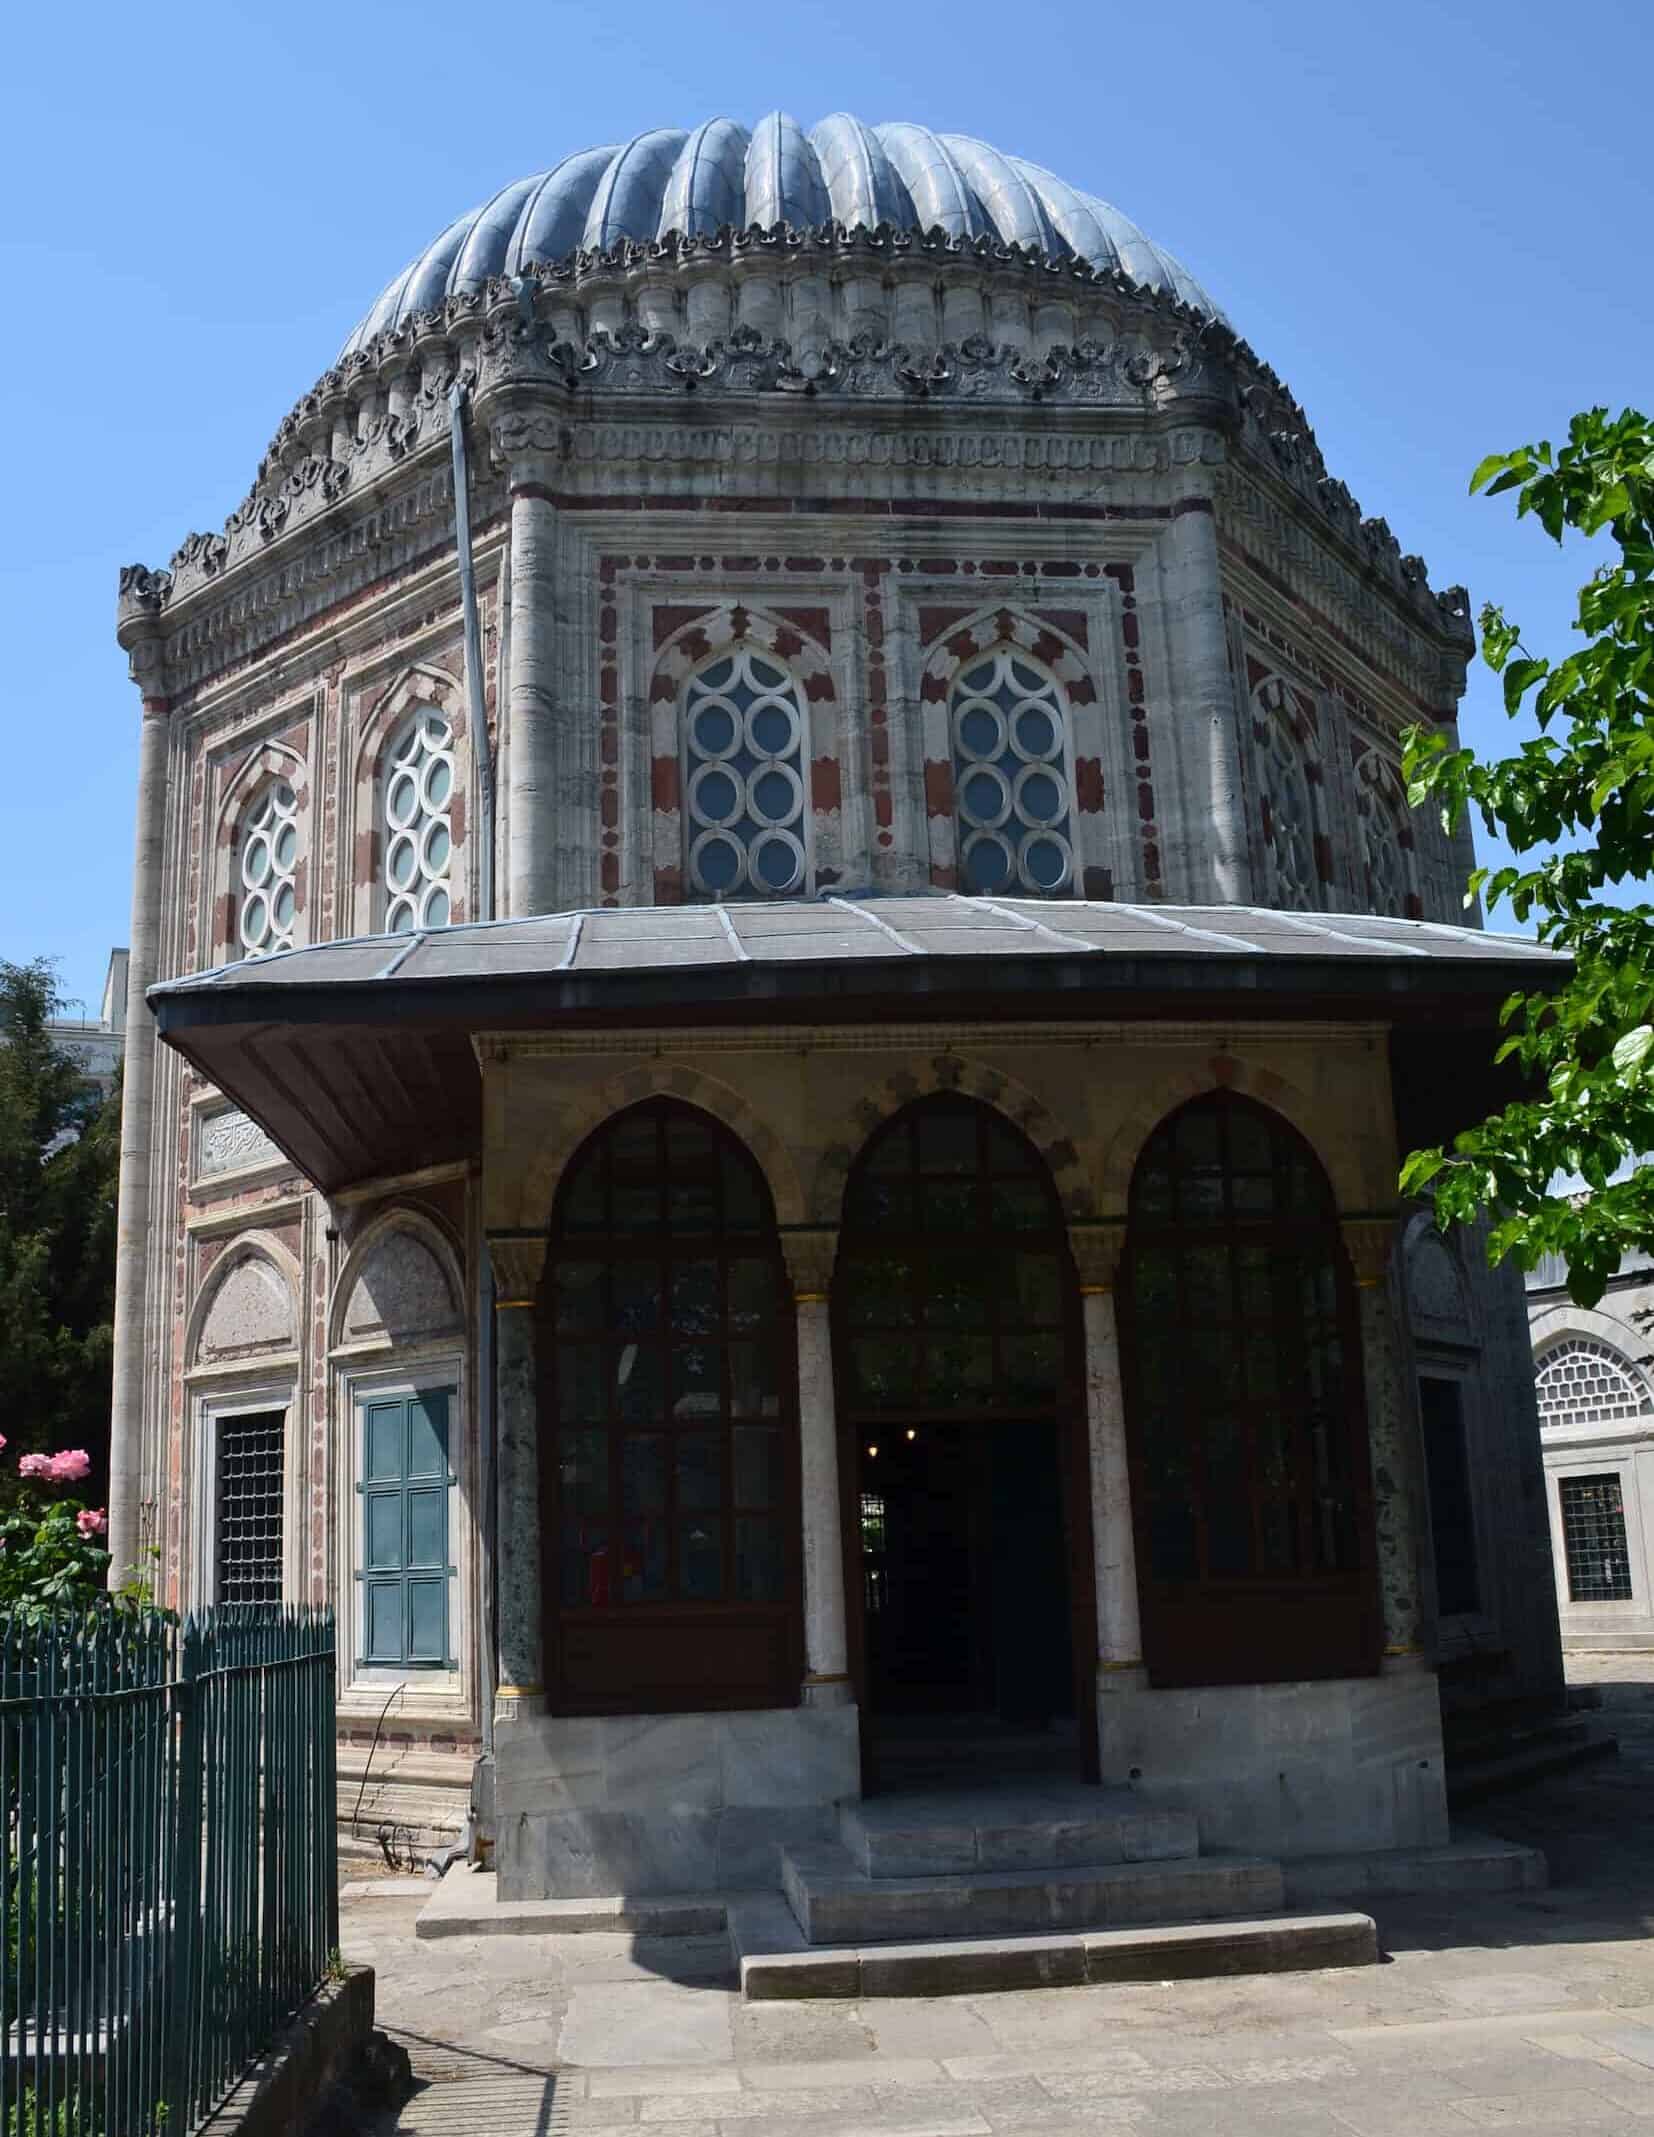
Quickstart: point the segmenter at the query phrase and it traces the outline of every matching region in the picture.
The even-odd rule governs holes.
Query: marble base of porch
[[[837,1803],[860,1795],[857,1707],[846,1705],[721,1714],[526,1718],[496,1739],[497,1864],[502,1901],[701,1892],[779,1885],[781,1848],[823,1839],[835,1828]]]

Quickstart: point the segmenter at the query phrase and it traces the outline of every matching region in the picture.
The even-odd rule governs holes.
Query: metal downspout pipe
[[[457,561],[461,593],[468,714],[478,775],[479,824],[478,919],[495,919],[497,793],[494,754],[487,722],[481,637],[470,521],[465,387],[456,381],[449,396]],[[497,1437],[493,1360],[494,1278],[480,1224],[478,1234],[476,1380],[482,1499],[484,1653],[485,1681],[482,1691],[482,1759],[491,1762],[494,1750],[494,1694],[497,1677]],[[498,645],[501,676],[505,674],[505,634],[508,627],[508,580],[502,563]],[[472,1845],[474,1851],[478,1805],[473,1800]],[[498,693],[503,725],[504,689]]]

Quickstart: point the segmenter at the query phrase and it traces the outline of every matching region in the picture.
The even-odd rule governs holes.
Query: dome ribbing
[[[340,352],[347,357],[387,328],[497,277],[613,245],[784,223],[807,229],[832,222],[992,238],[1124,273],[1221,321],[1221,310],[1181,264],[1109,203],[1075,189],[1044,168],[965,135],[937,133],[908,121],[869,126],[846,114],[830,115],[807,134],[789,115],[773,112],[749,130],[724,117],[707,120],[690,131],[668,127],[567,156],[545,173],[516,181],[446,228],[381,294]]]

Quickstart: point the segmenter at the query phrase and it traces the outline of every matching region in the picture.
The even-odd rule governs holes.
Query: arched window
[[[808,879],[806,786],[807,715],[797,681],[779,661],[741,644],[700,667],[686,685],[682,723],[682,769],[686,815],[687,873],[692,897],[703,900],[780,896],[803,891]]]
[[[705,1114],[661,1099],[616,1116],[572,1160],[557,1198],[546,1294],[547,1403],[555,1454],[546,1464],[547,1652],[553,1697],[561,1711],[678,1711],[797,1703],[800,1675],[795,1366],[791,1305],[768,1186],[748,1152]]]
[[[296,874],[299,844],[298,805],[295,789],[285,778],[273,778],[260,790],[244,819],[236,862],[236,934],[242,955],[256,957],[293,948],[296,911]]]
[[[950,710],[961,888],[977,895],[1051,896],[1072,892],[1074,884],[1072,815],[1073,776],[1067,707],[1057,682],[1019,651],[1002,647],[962,669],[953,686]]]
[[[1411,885],[1407,853],[1402,843],[1403,821],[1401,797],[1395,779],[1375,752],[1369,751],[1359,762],[1357,803],[1369,909],[1375,913],[1407,918]]]
[[[384,928],[388,933],[446,927],[451,914],[452,806],[455,773],[453,728],[446,714],[434,705],[421,705],[402,723],[386,752],[382,780],[382,812]]]
[[[1355,1296],[1328,1180],[1313,1152],[1292,1128],[1264,1108],[1225,1092],[1194,1100],[1163,1123],[1146,1145],[1133,1175],[1122,1291],[1122,1333],[1145,1654],[1155,1684],[1258,1682],[1359,1674],[1377,1668],[1380,1635],[1370,1536],[1368,1461]]]
[[[1317,909],[1323,901],[1316,858],[1316,823],[1294,694],[1283,678],[1273,674],[1260,681],[1253,692],[1254,757],[1260,796],[1261,824],[1266,860],[1266,894],[1268,903],[1287,910]]]
[[[1542,1426],[1600,1423],[1631,1418],[1649,1413],[1654,1407],[1647,1384],[1632,1363],[1605,1342],[1570,1335],[1542,1349],[1536,1360],[1536,1390]]]

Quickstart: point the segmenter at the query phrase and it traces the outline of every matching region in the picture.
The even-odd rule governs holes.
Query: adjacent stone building
[[[1654,1648],[1654,1389],[1648,1373],[1654,1342],[1654,1260],[1644,1253],[1628,1254],[1594,1309],[1579,1308],[1567,1296],[1565,1270],[1549,1256],[1527,1278],[1528,1307],[1535,1365],[1558,1604],[1564,1649],[1604,1652]]]
[[[1395,1203],[1398,1155],[1485,1107],[1498,1002],[1548,956],[1463,924],[1467,850],[1403,805],[1399,735],[1413,721],[1452,726],[1473,641],[1463,589],[1441,592],[1326,469],[1298,405],[1180,265],[1102,201],[964,136],[771,116],[750,132],[722,119],[568,157],[459,220],[392,283],[289,418],[226,527],[121,580],[119,631],[144,701],[117,1362],[116,1555],[154,1543],[172,1600],[317,1598],[341,1613],[341,1727],[365,1732],[394,1692],[400,1733],[495,1780],[501,1890],[525,1894],[762,1884],[851,1797],[934,1769],[1047,1768],[1195,1810],[1206,1841],[1281,1854],[1426,1845],[1445,1835],[1441,1710],[1554,1695],[1560,1666],[1521,1286]]]

